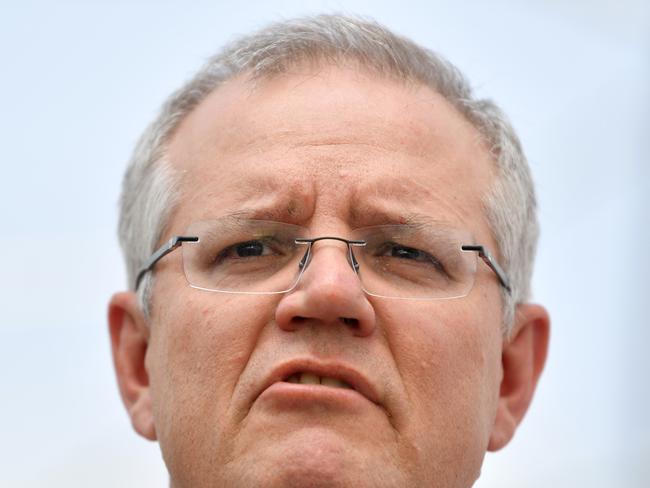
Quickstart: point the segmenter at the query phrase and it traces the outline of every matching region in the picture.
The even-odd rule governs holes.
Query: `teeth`
[[[295,373],[286,379],[287,382],[297,384],[321,384],[330,387],[352,389],[351,385],[339,379],[328,377],[320,377],[311,373]]]
[[[319,384],[321,379],[317,376],[313,374],[309,373],[303,373],[301,377],[301,384]]]
[[[351,389],[351,386],[343,381],[338,379],[326,377],[322,377],[321,380],[321,384],[323,385],[340,388],[346,388]]]

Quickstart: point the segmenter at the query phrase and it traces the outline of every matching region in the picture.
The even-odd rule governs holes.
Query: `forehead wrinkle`
[[[461,208],[438,198],[432,188],[424,184],[411,181],[406,182],[391,178],[384,178],[366,182],[353,191],[349,215],[352,227],[363,227],[369,225],[394,224],[427,224],[444,222],[452,225],[464,224],[469,218]],[[435,201],[439,206],[439,210],[435,214],[423,213],[420,208]]]
[[[223,215],[225,210],[229,216],[266,220],[289,221],[303,221],[313,208],[313,198],[307,184],[298,180],[279,179],[277,175],[253,174],[248,178],[238,179],[229,183],[225,188],[210,190],[202,196],[203,201],[215,203],[207,205],[207,211],[214,213],[213,208],[218,215]]]

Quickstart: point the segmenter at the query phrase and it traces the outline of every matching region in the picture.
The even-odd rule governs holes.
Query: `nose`
[[[311,257],[296,288],[284,296],[278,305],[275,316],[278,326],[285,331],[296,331],[302,327],[319,325],[326,326],[341,326],[355,336],[364,337],[371,335],[375,328],[375,311],[363,290],[358,277],[349,262],[347,245],[333,241],[320,241],[312,245]]]

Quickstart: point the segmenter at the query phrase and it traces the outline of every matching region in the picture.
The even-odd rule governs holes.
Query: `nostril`
[[[344,323],[344,324],[354,328],[358,328],[359,326],[359,320],[355,318],[341,317],[339,317],[339,320]]]

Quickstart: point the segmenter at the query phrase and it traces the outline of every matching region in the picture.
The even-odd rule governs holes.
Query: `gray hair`
[[[137,272],[155,250],[164,233],[166,224],[178,198],[179,178],[166,158],[166,149],[180,122],[212,92],[226,81],[238,75],[248,75],[253,80],[269,78],[299,65],[339,64],[352,62],[370,72],[385,77],[424,84],[442,95],[480,131],[490,149],[497,169],[493,187],[483,196],[487,219],[499,248],[500,261],[511,281],[512,293],[503,290],[504,332],[508,332],[513,325],[515,305],[528,299],[538,231],[535,195],[529,168],[518,138],[503,112],[490,100],[473,98],[471,87],[460,71],[441,56],[391,32],[375,22],[338,15],[321,15],[280,22],[233,42],[212,58],[183,86],[166,101],[157,117],[145,131],[135,149],[124,179],[120,205],[119,237],[126,261],[129,284],[133,288]],[[149,313],[152,273],[147,273],[139,290],[140,302],[145,314]]]

